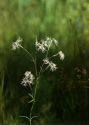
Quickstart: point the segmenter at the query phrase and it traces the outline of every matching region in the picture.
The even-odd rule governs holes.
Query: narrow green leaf
[[[35,100],[33,98],[32,100],[27,103],[31,103]]]
[[[32,99],[33,97],[33,95],[29,93],[28,94]]]
[[[25,116],[18,116],[24,118],[25,118],[29,120],[29,117]]]
[[[31,119],[31,120],[37,117],[39,116],[33,116]]]

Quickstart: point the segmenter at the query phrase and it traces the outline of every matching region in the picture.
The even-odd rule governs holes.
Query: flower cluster
[[[43,54],[47,49],[48,48],[51,46],[52,42],[53,43],[57,45],[58,43],[58,41],[57,40],[53,38],[53,39],[48,37],[44,40],[40,40],[42,41],[40,43],[36,41],[35,45],[38,51],[41,51]]]
[[[43,60],[44,64],[48,65],[48,66],[50,69],[50,71],[55,71],[57,68],[56,64],[51,61],[50,62],[48,58],[47,58]]]
[[[12,45],[12,50],[16,50],[16,49],[21,47],[22,38],[21,40],[20,36],[16,41],[17,42],[13,42]]]
[[[60,58],[60,60],[62,60],[63,61],[65,57],[64,53],[61,51],[59,51],[58,54]]]
[[[36,43],[35,44],[38,51],[42,51],[43,54],[45,52],[47,47],[43,42],[41,43],[40,43],[36,41]]]
[[[46,37],[46,39],[42,40],[40,41],[42,42],[38,42],[37,39],[35,44],[37,51],[41,51],[42,53],[47,52],[48,53],[49,50],[52,44],[58,45],[58,41],[54,38]],[[54,55],[50,58],[47,57],[47,54],[46,55],[46,56],[43,60],[43,64],[47,65],[46,69],[47,68],[48,69],[49,67],[50,71],[55,71],[57,69],[57,65],[51,61],[49,60],[53,57],[59,56],[60,60],[62,60],[63,61],[65,57],[64,53],[61,51],[58,52],[58,53]],[[25,73],[25,77],[23,79],[21,83],[24,87],[25,86],[29,85],[30,87],[30,84],[33,84],[34,77],[33,74],[32,75],[30,71],[26,71]],[[22,39],[20,37],[15,41],[17,42],[12,43],[12,50],[16,50],[18,48],[22,47],[25,51],[29,53],[31,57],[31,55],[30,52],[26,51],[21,45]],[[42,68],[41,70],[43,70]]]
[[[26,71],[25,73],[25,77],[23,79],[21,83],[23,86],[28,86],[29,84],[29,87],[32,83],[33,84],[34,77],[32,73],[30,71]]]

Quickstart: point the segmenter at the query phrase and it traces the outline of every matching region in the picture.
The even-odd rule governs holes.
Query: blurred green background
[[[27,101],[29,100],[28,95],[29,89],[22,87],[20,84],[22,77],[25,71],[29,69],[33,69],[30,58],[21,50],[17,50],[13,52],[11,49],[13,43],[20,35],[23,39],[23,46],[27,49],[33,51],[33,45],[35,41],[36,35],[39,39],[47,37],[45,36],[53,37],[59,41],[59,46],[51,51],[62,50],[65,54],[66,59],[62,62],[57,59],[59,69],[53,73],[47,72],[42,77],[40,81],[41,83],[39,87],[37,98],[37,104],[35,105],[34,114],[39,116],[39,118],[33,122],[36,125],[56,124],[65,123],[80,123],[78,124],[87,123],[88,125],[89,109],[89,50],[89,0],[0,0],[0,125],[13,125],[28,124],[27,120],[23,119],[24,118],[19,118],[20,115],[24,115],[28,116],[30,110],[30,106]],[[39,56],[39,63],[40,65],[41,56]]]

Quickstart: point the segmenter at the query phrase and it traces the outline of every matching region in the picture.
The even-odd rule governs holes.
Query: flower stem
[[[30,58],[31,57],[34,64],[36,75],[37,77],[37,68],[36,61],[36,57],[35,55],[35,59],[30,52],[24,48],[25,47],[20,46],[25,52],[29,54]]]
[[[37,89],[39,81],[38,83],[38,76],[36,80],[36,85],[34,91],[33,98],[34,102],[33,100],[30,112],[30,118],[29,119],[30,125],[32,125],[32,113],[34,108],[36,97]]]
[[[20,46],[25,52],[29,54],[32,59],[33,63],[34,61],[34,59],[31,53],[22,46]]]
[[[52,42],[51,42],[47,50],[45,57],[46,59],[48,57],[48,53],[51,46]],[[43,70],[44,63],[43,63],[40,69],[38,76],[40,76],[41,72],[45,72]]]

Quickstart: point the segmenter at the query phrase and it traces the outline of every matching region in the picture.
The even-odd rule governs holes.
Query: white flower
[[[57,68],[56,64],[52,62],[50,62],[49,65],[51,71],[55,71]]]
[[[46,41],[49,46],[53,43],[56,45],[58,45],[58,41],[54,38],[47,37],[46,40]]]
[[[52,39],[48,37],[47,36],[46,40],[41,40],[42,43],[46,49],[50,47],[52,43]]]
[[[49,37],[46,37],[47,42],[48,41],[52,41],[53,40]]]
[[[32,73],[30,71],[26,71],[24,75],[25,75],[25,76],[22,81],[21,84],[24,86],[30,85],[29,86],[32,84],[33,84],[34,77]]]
[[[56,64],[51,61],[50,62],[48,58],[47,58],[43,60],[44,64],[48,65],[48,67],[49,67],[51,71],[55,71],[57,68]]]
[[[48,46],[52,46],[51,45],[53,41],[52,38],[48,37],[46,39]]]
[[[45,46],[43,42],[41,43],[40,43],[36,41],[35,45],[38,51],[42,51],[43,54],[45,52],[47,47]]]
[[[53,37],[53,41],[56,46],[58,45],[58,41],[54,38]]]
[[[65,57],[64,53],[61,51],[59,51],[58,54],[60,58],[60,60],[62,60],[63,61]]]
[[[12,45],[12,50],[16,50],[16,49],[21,47],[22,38],[21,40],[20,36],[16,41],[17,42],[13,42]]]
[[[58,42],[54,39],[47,37],[45,40],[41,40],[41,42],[37,42],[37,39],[35,45],[38,51],[42,51],[44,53],[49,47],[50,49],[50,47],[53,41],[56,45],[57,43]]]
[[[49,45],[48,41],[45,40],[41,40],[42,43],[47,49]]]
[[[44,64],[49,64],[49,59],[47,58],[45,59],[43,59]]]

